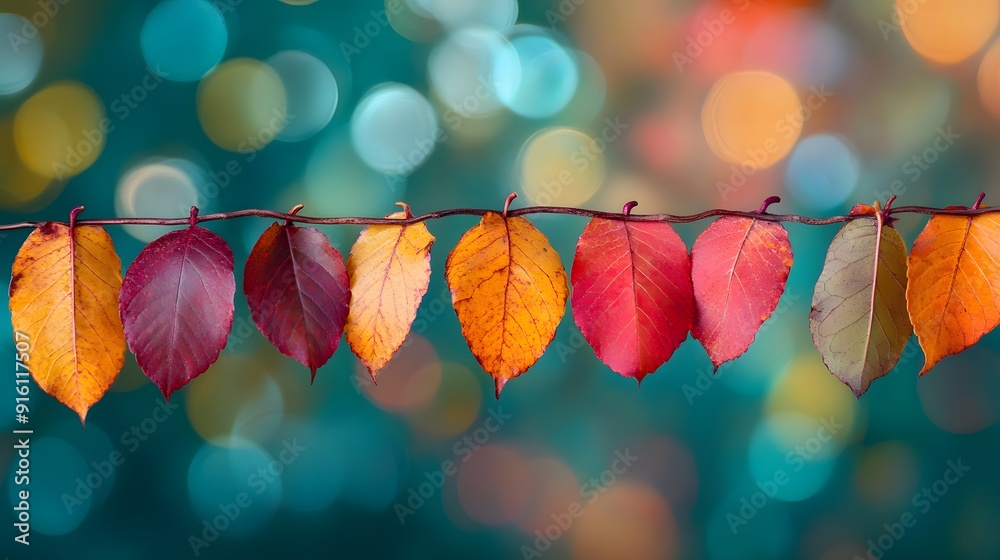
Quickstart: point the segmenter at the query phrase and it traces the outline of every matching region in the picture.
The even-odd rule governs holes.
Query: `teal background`
[[[253,326],[239,289],[233,335],[218,363],[172,398],[170,412],[130,355],[116,385],[90,412],[84,429],[74,413],[31,385],[31,546],[16,545],[8,508],[0,552],[13,558],[188,558],[208,522],[238,504],[239,516],[197,553],[206,558],[525,558],[527,548],[552,541],[545,558],[855,558],[881,537],[889,558],[999,558],[1000,382],[997,333],[917,379],[923,358],[914,337],[899,365],[859,400],[825,370],[809,337],[808,314],[814,285],[836,226],[787,225],[796,260],[781,305],[746,354],[714,374],[704,349],[690,337],[664,366],[641,383],[617,375],[597,360],[567,312],[547,353],[495,401],[492,381],[467,350],[443,280],[446,256],[476,217],[433,220],[432,279],[408,344],[372,386],[345,341],[310,386],[307,370],[269,345]],[[259,208],[284,210],[303,202],[305,215],[384,215],[403,199],[418,213],[452,207],[499,208],[510,191],[521,194],[513,206],[536,203],[519,176],[522,148],[548,127],[569,127],[595,138],[616,118],[628,126],[602,149],[603,177],[593,168],[575,177],[601,185],[590,193],[573,184],[554,201],[614,212],[627,200],[639,200],[638,213],[693,213],[709,208],[755,209],[771,193],[786,199],[771,211],[831,216],[895,192],[899,204],[970,205],[981,190],[997,199],[999,121],[986,109],[977,76],[988,45],[954,65],[922,59],[891,24],[893,2],[771,2],[761,15],[738,19],[681,69],[675,58],[721,9],[738,10],[745,2],[567,0],[519,1],[516,32],[543,39],[549,59],[522,74],[523,86],[512,97],[502,81],[488,114],[458,115],[429,75],[428,65],[451,29],[415,0],[392,23],[378,23],[383,3],[370,0],[293,6],[274,0],[200,6],[209,19],[166,21],[181,34],[152,37],[147,51],[196,75],[161,80],[134,109],[114,103],[149,76],[141,35],[156,2],[70,1],[37,28],[45,50],[36,76],[28,54],[0,58],[0,73],[28,73],[30,84],[0,97],[0,223],[66,219],[73,206],[86,205],[83,219],[121,215],[115,201],[130,170],[163,162],[186,174],[206,212]],[[287,49],[306,52],[328,68],[337,85],[309,66],[287,87],[319,129],[247,154],[213,143],[198,113],[199,76],[238,57],[264,60]],[[762,69],[784,77],[804,103],[818,84],[835,93],[805,121],[794,151],[733,189],[720,188],[740,166],[721,161],[707,143],[700,118],[713,84],[725,74]],[[11,122],[27,100],[48,85],[68,79],[88,86],[115,125],[94,163],[65,180],[23,173]],[[392,138],[413,134],[412,105],[375,140],[351,141],[352,118],[366,93],[387,81],[405,85],[424,96],[444,134],[417,166],[387,175],[367,165],[359,150],[384,151]],[[530,218],[549,238],[569,270],[583,218],[542,215]],[[251,218],[206,224],[233,245],[238,273],[267,220]],[[107,227],[126,268],[146,243],[121,226]],[[184,215],[168,190],[151,189],[142,203],[160,218]],[[15,430],[13,374],[0,387],[0,429]],[[959,137],[923,168],[914,163],[949,126]],[[15,230],[0,238],[0,262],[11,264],[28,230]],[[321,227],[346,257],[360,227]],[[7,495],[14,497],[14,443],[0,446]],[[5,1],[0,10],[32,18],[45,2]],[[910,245],[927,219],[908,214],[896,225]],[[440,11],[444,20],[466,8],[474,15],[505,3],[469,2]],[[752,511],[743,503],[780,479],[778,492]],[[345,49],[373,21],[379,31],[356,53]],[[970,470],[953,484],[939,482],[958,460]],[[689,247],[707,222],[677,226]],[[936,483],[947,492],[934,503],[918,495]],[[461,66],[444,64],[442,76],[462,83]],[[908,513],[917,521],[898,536],[887,537]],[[235,160],[241,169],[222,186],[219,176]],[[833,441],[818,441],[823,425],[836,425]],[[332,119],[323,126],[324,104],[337,99]],[[77,487],[90,476],[98,483],[90,495]],[[0,351],[13,369],[13,342]],[[281,464],[279,477],[256,472]],[[638,457],[623,469],[621,453]],[[25,196],[27,181],[43,187]],[[5,321],[0,339],[14,338]]]

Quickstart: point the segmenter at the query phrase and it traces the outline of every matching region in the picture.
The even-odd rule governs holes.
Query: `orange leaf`
[[[101,398],[116,378],[124,363],[125,339],[118,311],[118,298],[122,283],[120,260],[116,253],[111,239],[103,228],[95,226],[69,226],[46,222],[31,233],[20,250],[13,265],[13,276],[10,287],[10,306],[14,331],[26,334],[30,342],[29,370],[40,388],[76,412],[84,422],[89,408]]]
[[[421,300],[428,288],[430,276],[430,249],[435,240],[423,222],[410,225],[372,225],[363,231],[352,249],[347,262],[352,298],[345,331],[347,341],[374,378],[403,344],[414,320]],[[386,217],[400,219],[409,217],[409,211],[392,214]]]
[[[522,373],[534,364],[554,337],[557,326],[563,316],[568,292],[567,278],[562,262],[543,234],[523,217],[505,217],[489,211],[479,224],[464,234],[448,258],[446,266],[446,277],[453,296],[453,304],[470,348],[482,367],[495,378],[497,398],[506,382]]]
[[[920,374],[924,374],[943,358],[961,352],[979,341],[982,336],[1000,324],[1000,244],[1000,218],[995,214],[982,214],[971,217],[937,215],[931,218],[916,240],[909,256],[907,302],[908,312],[926,359]]]

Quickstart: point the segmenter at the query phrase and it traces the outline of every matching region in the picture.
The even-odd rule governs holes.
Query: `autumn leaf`
[[[971,217],[943,215],[933,216],[915,241],[909,257],[907,299],[909,314],[926,359],[920,374],[925,374],[941,359],[969,348],[1000,323],[1000,242],[1000,218],[995,214],[981,214]]]
[[[593,347],[598,358],[619,374],[641,380],[668,360],[674,351],[686,338],[694,317],[694,301],[691,279],[691,260],[684,243],[669,224],[657,222],[632,222],[595,218],[586,227],[578,242],[572,270],[572,307],[574,319],[588,343]]]
[[[866,392],[872,381],[886,374],[895,366],[912,332],[912,328],[906,310],[906,247],[898,232],[886,223],[881,208],[858,205],[854,214],[874,214],[874,217],[857,218],[847,223],[837,234],[830,245],[822,273],[815,288],[810,316],[810,328],[814,342],[829,370],[852,389],[857,397]]]
[[[135,354],[140,368],[160,389],[166,399],[175,391],[208,369],[216,360],[224,347],[233,322],[235,285],[233,254],[226,242],[216,234],[198,225],[171,232],[155,240],[142,250],[128,270],[123,283],[119,308],[129,349]]]
[[[252,318],[262,334],[284,354],[293,358],[309,368],[313,380],[317,369],[326,363],[336,350],[346,321],[351,294],[348,284],[348,277],[341,253],[331,246],[327,236],[315,228],[301,228],[289,223],[283,225],[276,222],[265,231],[252,250],[245,267],[244,288]]]
[[[741,355],[749,348],[762,324],[766,321],[777,307],[793,263],[793,257],[787,231],[778,223],[739,217],[723,217],[712,224],[696,239],[692,252],[692,273],[696,306],[696,315],[691,334],[703,344],[715,368]]]
[[[423,222],[409,225],[373,225],[363,230],[349,254],[347,265],[353,297],[345,331],[346,338],[352,349],[374,378],[403,344],[414,320],[421,300],[428,289],[431,271],[430,264],[430,249],[435,240]],[[412,217],[407,206],[400,203],[405,212],[390,214],[388,218],[400,219]]]
[[[75,226],[75,217],[83,208],[79,208],[72,214],[71,225],[44,223],[29,235],[14,261],[9,302],[14,332],[26,334],[31,345],[27,360],[28,368],[40,388],[76,412],[83,423],[89,408],[101,399],[116,378],[124,363],[125,341],[122,324],[116,311],[122,282],[120,261],[110,237],[103,228],[96,226]]]
[[[489,211],[479,224],[465,233],[447,259],[446,276],[462,331],[474,355],[485,370],[494,377],[497,398],[506,382],[524,372],[537,361],[554,337],[557,326],[564,313],[568,289],[566,275],[560,259],[543,234],[523,217],[506,217]]]

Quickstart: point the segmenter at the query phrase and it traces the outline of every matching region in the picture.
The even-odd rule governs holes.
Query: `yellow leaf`
[[[76,412],[84,422],[88,408],[101,398],[114,381],[123,365],[126,344],[118,309],[118,299],[122,281],[120,260],[115,252],[112,240],[103,228],[95,226],[76,226],[72,228],[62,224],[46,223],[31,233],[20,250],[13,265],[13,276],[10,287],[10,307],[14,332],[27,335],[30,345],[28,368],[39,387]]]
[[[554,337],[557,326],[563,316],[568,291],[567,278],[562,262],[543,234],[523,217],[505,217],[490,211],[479,224],[464,234],[449,257],[446,266],[446,277],[453,296],[453,304],[470,348],[482,367],[495,378],[497,398],[506,382],[522,373],[534,364]]]
[[[350,279],[351,301],[345,332],[346,338],[353,351],[361,360],[374,378],[403,344],[414,320],[421,300],[428,288],[430,276],[430,249],[435,240],[423,222],[410,225],[372,225],[364,230],[353,247],[347,261],[347,268]],[[409,216],[408,212],[388,215],[387,217],[401,219]]]

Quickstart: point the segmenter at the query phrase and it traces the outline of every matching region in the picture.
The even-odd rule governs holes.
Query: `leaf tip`
[[[502,390],[508,381],[508,379],[501,377],[496,377],[495,380],[495,399],[499,400]]]

